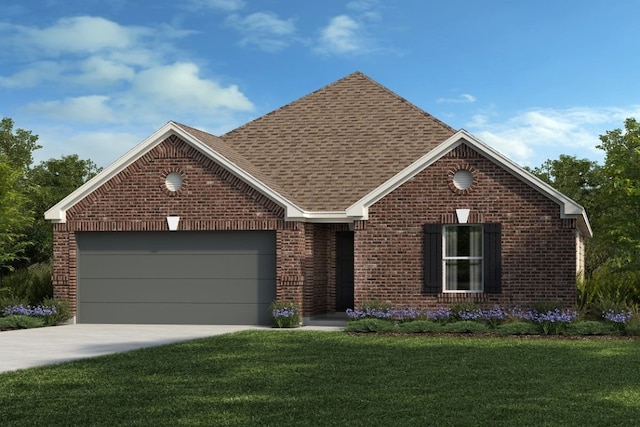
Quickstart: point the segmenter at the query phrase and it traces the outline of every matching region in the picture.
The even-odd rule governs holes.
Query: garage
[[[200,231],[156,232],[76,232],[77,248],[77,323],[159,324],[269,324],[268,307],[276,294],[276,254],[275,231]]]

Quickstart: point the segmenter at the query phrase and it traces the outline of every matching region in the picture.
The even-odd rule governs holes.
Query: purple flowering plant
[[[494,328],[507,321],[525,321],[539,325],[544,334],[560,334],[568,324],[575,321],[578,317],[578,311],[555,308],[557,309],[538,311],[534,309],[522,309],[518,307],[514,307],[507,310],[497,306],[487,309],[474,308],[473,306],[465,306],[450,308],[442,308],[430,310],[421,310],[414,308],[394,308],[387,304],[373,304],[354,309],[349,309],[345,312],[350,320],[369,319],[380,319],[400,323],[415,320],[428,320],[439,323],[446,323],[458,321],[471,321],[482,322]],[[610,312],[608,316],[614,321],[628,321],[632,316],[628,313],[618,313]],[[605,319],[608,318],[605,312]]]
[[[7,306],[2,311],[3,316],[19,315],[35,317],[46,317],[53,316],[57,313],[56,306],[42,306],[44,305],[32,306],[20,304],[19,305]]]
[[[275,301],[270,305],[269,311],[272,322],[275,327],[282,328],[292,328],[300,326],[300,314],[298,309],[294,303],[291,302]]]
[[[614,325],[618,330],[623,331],[625,330],[628,323],[630,322],[634,315],[633,311],[625,310],[618,310],[610,309],[602,313],[602,318]]]

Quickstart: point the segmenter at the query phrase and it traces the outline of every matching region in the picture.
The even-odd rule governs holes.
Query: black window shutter
[[[424,275],[424,293],[442,293],[442,224],[425,224],[424,227]]]
[[[484,224],[484,293],[501,293],[501,224],[494,223]]]

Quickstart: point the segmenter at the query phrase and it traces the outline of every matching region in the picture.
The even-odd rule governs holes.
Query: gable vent
[[[174,192],[180,190],[182,187],[182,180],[183,182],[181,175],[177,173],[170,173],[166,176],[165,181],[165,185],[168,190]]]
[[[453,179],[453,183],[456,188],[460,190],[467,190],[472,186],[473,182],[473,176],[471,172],[467,170],[459,170],[454,173]]]

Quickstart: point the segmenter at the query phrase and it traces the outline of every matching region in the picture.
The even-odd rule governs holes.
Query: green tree
[[[604,150],[606,154],[604,165],[602,169],[604,178],[601,191],[598,198],[601,210],[598,220],[598,226],[600,233],[598,237],[608,244],[611,251],[610,260],[615,261],[620,268],[640,270],[640,125],[637,120],[630,118],[625,121],[625,130],[618,129],[608,132],[600,137],[601,143],[597,148]]]
[[[33,217],[27,207],[28,200],[21,191],[20,184],[21,172],[13,166],[4,153],[0,153],[0,277],[5,273],[12,270],[15,262],[25,257],[25,252],[29,244],[25,234],[26,229],[33,222]]]
[[[28,176],[29,186],[28,193],[31,208],[35,214],[35,219],[27,234],[34,244],[30,247],[27,253],[31,263],[47,261],[52,257],[52,225],[44,219],[44,212],[61,200],[100,171],[96,164],[90,160],[80,159],[78,155],[69,155],[56,159],[50,159],[42,162],[30,170]]]
[[[4,153],[6,157],[5,161],[13,168],[25,174],[33,162],[33,152],[42,147],[37,144],[38,136],[33,134],[29,131],[19,128],[14,130],[14,121],[6,117],[0,121],[0,153]]]

